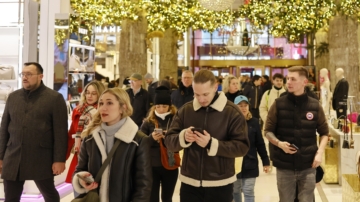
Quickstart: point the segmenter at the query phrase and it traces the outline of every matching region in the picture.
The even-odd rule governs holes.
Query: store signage
[[[80,34],[82,34],[87,35],[88,31],[87,29],[79,28],[79,30],[78,30]]]
[[[100,26],[96,26],[95,32],[98,33],[116,33],[121,31],[121,27],[119,26],[106,26],[102,27]]]

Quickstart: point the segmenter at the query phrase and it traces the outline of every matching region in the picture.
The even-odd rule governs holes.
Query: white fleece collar
[[[114,136],[118,139],[126,143],[131,143],[133,140],[138,130],[138,127],[133,120],[129,117],[128,116],[125,122],[120,129],[116,132]],[[109,181],[109,165],[108,165],[105,170],[101,178],[102,183],[100,187],[100,191],[99,195],[100,195],[101,202],[105,202],[108,201],[109,197],[108,193]],[[102,158],[102,163],[106,160],[107,156],[104,143],[103,144],[102,140],[105,140],[105,134],[102,134],[102,138],[99,132],[102,129],[99,125],[97,128],[96,127],[92,133],[92,134],[97,145],[100,151]]]
[[[214,103],[210,105],[210,107],[220,112],[222,112],[225,106],[226,106],[227,100],[226,96],[225,96],[224,92],[221,92],[220,91],[219,96],[215,101]],[[199,110],[202,107],[196,97],[194,97],[193,103],[193,107],[195,111]]]

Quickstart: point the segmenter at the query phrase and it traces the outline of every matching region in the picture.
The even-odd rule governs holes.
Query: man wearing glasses
[[[40,64],[32,62],[30,63],[25,63],[22,72],[19,76],[22,80],[23,88],[16,91],[10,94],[7,100],[1,123],[0,134],[0,166],[1,176],[4,180],[5,201],[19,201],[22,193],[25,180],[33,180],[42,194],[46,202],[60,202],[60,197],[54,185],[54,175],[60,175],[65,169],[65,160],[67,148],[67,108],[63,96],[59,93],[45,86],[42,81],[43,75],[43,69]]]
[[[192,89],[193,74],[191,71],[187,70],[185,70],[182,74],[181,81],[179,84],[179,89],[176,90],[171,94],[172,104],[174,104],[178,109],[183,106],[186,102],[192,101],[194,96],[193,87]]]

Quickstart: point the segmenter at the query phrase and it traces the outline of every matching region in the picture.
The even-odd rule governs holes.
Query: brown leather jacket
[[[236,105],[227,100],[226,96],[221,92],[216,100],[207,107],[202,107],[196,98],[192,101],[185,104],[178,112],[175,116],[165,139],[165,144],[170,151],[179,151],[184,149],[184,152],[179,179],[184,183],[197,187],[201,186],[206,187],[222,186],[233,183],[236,179],[235,166],[234,167],[235,157],[245,156],[249,148],[249,142],[247,134],[247,126],[246,121]],[[184,137],[185,130],[191,126],[202,128],[208,132],[212,138],[211,143],[209,148],[203,148],[195,143],[186,143]]]

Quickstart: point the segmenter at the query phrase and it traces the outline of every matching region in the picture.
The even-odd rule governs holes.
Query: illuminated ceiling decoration
[[[259,0],[253,0],[247,5],[240,6],[240,16],[247,17],[257,28],[264,28],[264,26],[270,25],[270,33],[275,37],[286,37],[291,42],[299,42],[304,34],[314,32],[327,24],[328,20],[335,15],[336,6],[333,0],[267,0],[263,1]]]
[[[234,0],[198,0],[201,6],[206,9],[214,11],[223,11],[227,9],[230,9],[232,5],[234,2]]]

